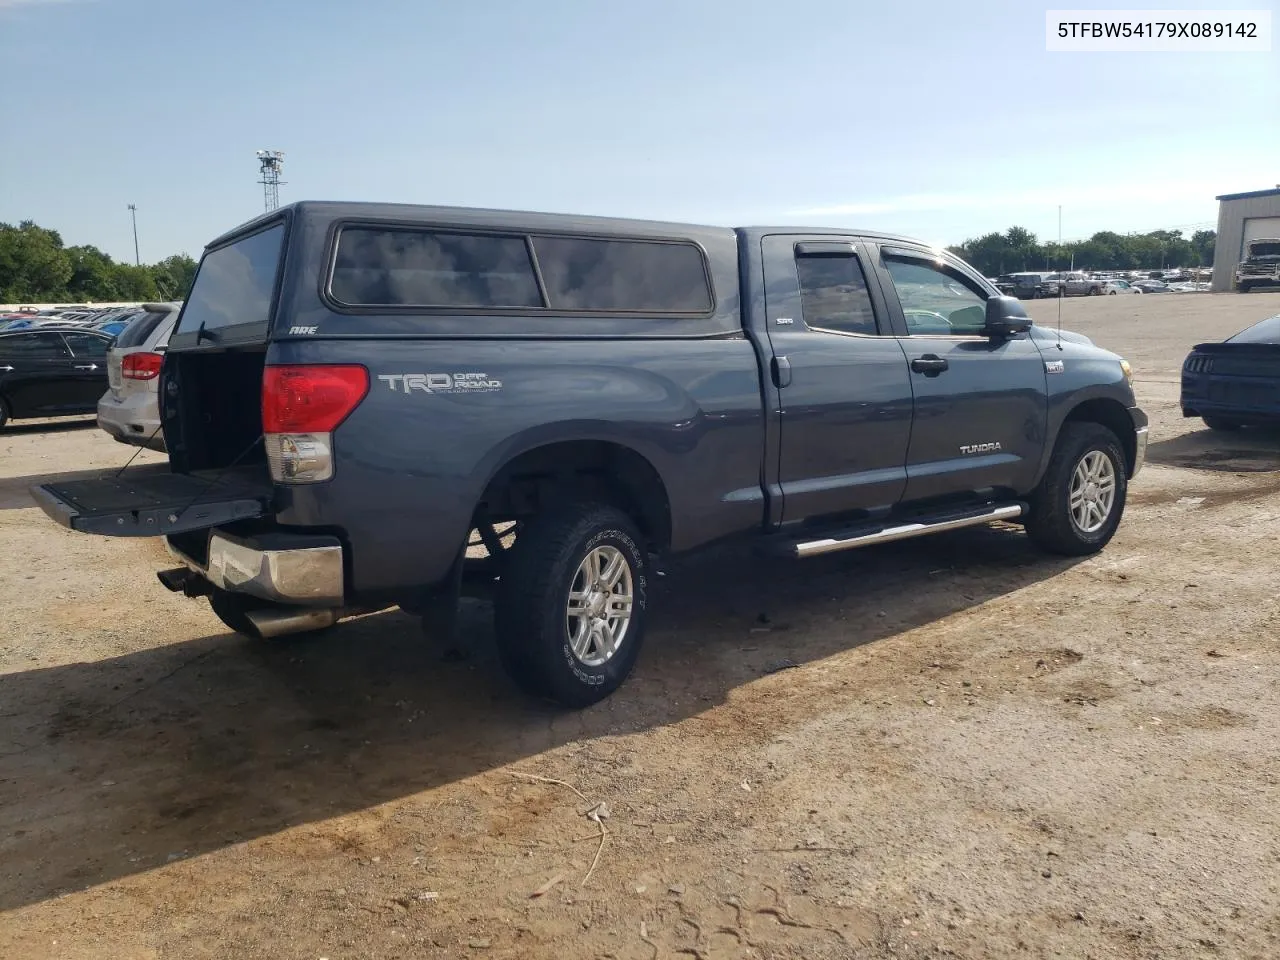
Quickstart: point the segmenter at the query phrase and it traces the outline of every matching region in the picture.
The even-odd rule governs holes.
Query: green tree
[[[7,302],[63,297],[72,275],[72,266],[58,233],[38,226],[30,221],[23,221],[16,227],[0,222],[0,300]]]
[[[1196,257],[1196,266],[1208,266],[1213,264],[1216,244],[1216,230],[1198,230],[1193,233],[1190,242]]]
[[[197,267],[196,260],[185,254],[171,256],[152,266],[152,272],[159,296],[165,299],[185,299],[190,290]]]
[[[79,301],[114,301],[122,298],[114,261],[107,255],[93,246],[68,247],[66,252],[72,267],[72,274],[67,284],[68,298]]]

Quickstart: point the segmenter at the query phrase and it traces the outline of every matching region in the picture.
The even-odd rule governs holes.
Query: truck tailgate
[[[33,498],[49,517],[72,530],[110,536],[157,536],[197,530],[264,515],[271,508],[272,486],[261,465],[186,474],[172,473],[167,463],[105,474],[99,477],[46,483],[30,488]]]

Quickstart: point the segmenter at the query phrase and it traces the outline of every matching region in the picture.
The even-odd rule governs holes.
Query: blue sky
[[[1044,5],[999,0],[881,3],[848,0],[637,0],[633,2],[456,0],[0,0],[0,143],[0,221],[31,219],[60,231],[68,244],[93,243],[118,258],[133,259],[127,203],[137,203],[142,260],[199,250],[207,240],[262,210],[254,150],[285,150],[283,199],[368,199],[610,214],[728,224],[797,222],[891,229],[945,244],[1016,223],[1056,237],[1058,203],[1064,204],[1064,235],[1201,225],[1216,220],[1215,194],[1280,184],[1280,54],[1046,53]],[[1273,0],[1238,0],[1219,7],[1276,9]]]

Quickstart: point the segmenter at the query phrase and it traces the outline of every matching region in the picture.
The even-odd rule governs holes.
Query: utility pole
[[[140,261],[136,219],[136,204],[130,203],[127,208],[131,213],[133,229],[133,235],[135,247],[135,265],[140,266]]]

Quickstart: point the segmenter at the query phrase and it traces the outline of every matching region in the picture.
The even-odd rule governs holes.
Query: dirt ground
[[[90,426],[17,426],[0,434],[0,611],[0,958],[668,958],[1145,958],[1280,957],[1280,434],[1213,435],[1177,411],[1178,367],[1188,348],[1280,311],[1280,294],[1084,298],[1063,304],[1063,323],[1130,357],[1152,428],[1149,466],[1134,484],[1121,532],[1103,554],[1077,563],[1038,554],[1015,529],[981,529],[800,562],[766,561],[726,552],[668,566],[656,599],[653,629],[634,678],[608,702],[581,713],[560,713],[520,697],[496,668],[487,608],[469,603],[463,626],[478,648],[471,661],[448,662],[400,612],[365,617],[316,640],[255,643],[228,634],[201,603],[166,593],[153,576],[167,559],[157,543],[74,536],[47,521],[24,492],[39,477],[121,464],[129,452]],[[1054,322],[1057,302],[1031,304],[1039,322]],[[586,813],[607,803],[606,836]]]

